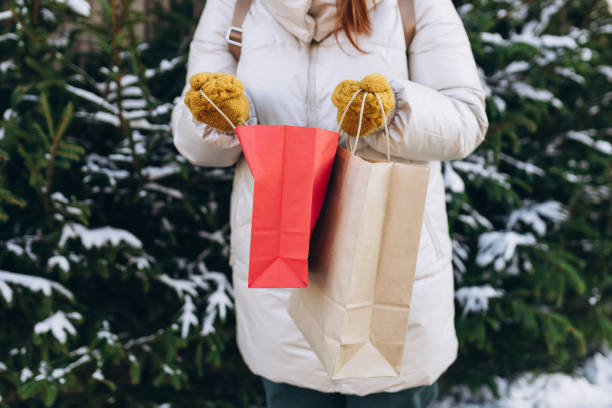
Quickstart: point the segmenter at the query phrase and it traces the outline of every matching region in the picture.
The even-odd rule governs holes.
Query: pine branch
[[[39,4],[39,0],[33,0],[32,15],[32,24],[35,28],[38,24]]]
[[[19,198],[9,191],[3,188],[0,188],[0,199],[23,208],[27,205],[26,201],[20,198]]]
[[[32,32],[28,26],[24,24],[15,8],[11,6],[11,12],[12,10],[13,17],[21,26],[26,33],[30,38],[33,42],[38,42],[38,37]]]
[[[150,116],[152,114],[153,104],[153,99],[146,82],[145,69],[141,61],[140,52],[137,47],[138,41],[136,37],[134,24],[130,24],[127,28],[130,41],[130,49],[129,51],[132,58],[134,69],[139,79],[139,83],[144,94],[147,104],[147,108]],[[124,10],[131,10],[129,2],[131,0],[122,0]]]
[[[129,121],[126,121],[123,112],[123,96],[121,82],[122,75],[120,70],[120,72],[113,76],[116,87],[118,113],[121,133],[128,140],[130,147],[133,169],[137,176],[141,185],[145,182],[144,178],[142,174]],[[117,24],[117,19],[118,7],[116,3],[117,0],[111,0],[110,6],[112,13],[112,43],[113,49],[112,62],[112,66],[119,67],[119,46],[117,42],[117,38],[120,32],[119,26]],[[122,15],[123,18],[126,10],[124,8]]]
[[[55,130],[52,116],[51,112],[46,93],[42,92],[40,99],[43,113],[46,121],[50,139],[53,140],[55,137]]]
[[[59,148],[62,137],[71,119],[73,107],[70,101],[64,109],[60,123],[57,129],[53,129],[53,121],[45,92],[43,93],[41,99],[47,122],[52,143],[46,168],[46,174],[44,194],[44,205],[47,213],[49,216],[51,212],[50,197],[52,188],[54,169],[57,152]]]

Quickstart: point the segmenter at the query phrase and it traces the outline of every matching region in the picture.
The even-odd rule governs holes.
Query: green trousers
[[[310,389],[302,388],[287,384],[273,382],[263,378],[264,387],[266,396],[267,408],[426,408],[430,407],[437,398],[438,390],[437,381],[430,385],[410,388],[397,392],[389,393],[385,392],[370,394],[365,396],[347,395],[336,393],[325,393]]]

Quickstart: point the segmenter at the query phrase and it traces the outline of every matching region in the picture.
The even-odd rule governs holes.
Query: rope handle
[[[364,108],[365,102],[368,92],[364,91],[364,96],[361,105],[356,140],[353,148],[351,148],[350,141],[350,134],[347,139],[347,143],[350,150],[352,154],[355,154],[361,131]],[[374,92],[373,94],[375,95],[379,103],[383,117],[384,127],[385,133],[387,140],[387,161],[390,162],[390,135],[388,129],[386,114],[383,106],[382,101],[378,93]],[[363,89],[358,89],[351,97],[345,108],[338,124],[337,132],[339,133],[344,119],[347,112],[352,103],[355,98]]]
[[[200,92],[205,98],[222,116],[230,125],[235,131],[235,126],[231,120],[228,117],[200,88],[199,90]],[[243,124],[246,125],[248,124],[243,120],[242,119]]]

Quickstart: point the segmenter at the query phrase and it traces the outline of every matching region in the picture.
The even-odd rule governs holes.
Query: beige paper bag
[[[333,379],[367,377],[398,376],[401,370],[409,312],[429,175],[429,166],[388,162],[373,163],[356,156],[340,145],[336,156],[324,205],[311,240],[309,260],[309,282],[307,287],[293,290],[289,303],[289,313]]]
[[[394,163],[371,163],[353,155],[343,147],[339,147],[324,206],[311,240],[308,288],[294,289],[289,302],[289,313],[333,379],[360,377],[382,377],[400,375],[419,243],[430,168],[425,166]]]

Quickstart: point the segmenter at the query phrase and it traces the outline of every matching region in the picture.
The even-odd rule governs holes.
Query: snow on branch
[[[577,141],[586,145],[600,152],[608,155],[612,154],[612,145],[610,142],[603,140],[594,140],[593,137],[598,131],[595,129],[590,129],[588,130],[579,131],[571,130],[566,134],[569,139]]]
[[[155,131],[163,131],[168,132],[172,130],[169,124],[153,124],[143,118],[138,119],[134,119],[130,121],[130,126],[134,129],[148,130]]]
[[[154,130],[169,131],[171,125],[162,123],[160,124],[153,124],[145,118],[151,116],[159,116],[167,113],[171,110],[172,104],[164,104],[156,108],[153,112],[143,109],[147,104],[142,91],[138,86],[130,86],[138,84],[138,78],[133,75],[126,75],[121,78],[122,94],[120,95],[124,98],[121,111],[123,118],[129,121],[132,129]],[[75,116],[87,119],[96,122],[106,123],[116,127],[121,127],[121,122],[119,116],[120,111],[117,101],[116,82],[109,83],[111,91],[105,99],[93,92],[70,85],[66,85],[66,89],[77,96],[91,102],[97,106],[100,110],[96,112],[92,112],[82,109],[75,112]],[[106,92],[106,84],[104,82],[96,84],[99,92]],[[110,73],[109,69],[100,69],[105,73]]]
[[[202,329],[200,333],[204,336],[205,336],[214,332],[215,331],[214,324],[215,321],[217,316],[217,313],[216,308],[209,313],[207,312],[203,320],[202,325]]]
[[[504,292],[502,289],[496,289],[487,284],[486,285],[480,286],[465,287],[458,289],[455,293],[455,297],[459,303],[463,308],[462,314],[464,317],[467,313],[474,312],[485,313],[488,309],[489,298],[501,297]]]
[[[545,171],[539,167],[536,166],[530,163],[520,161],[500,151],[499,155],[500,159],[506,162],[523,171],[528,174],[534,174],[540,176],[545,176]]]
[[[203,262],[198,263],[199,269],[203,271],[203,275],[207,279],[215,281],[217,284],[217,289],[208,297],[208,304],[206,308],[206,314],[203,320],[201,334],[206,335],[214,332],[214,328],[213,324],[216,319],[217,315],[223,320],[226,316],[228,309],[233,307],[233,303],[230,296],[234,296],[233,290],[225,275],[219,272],[209,272]]]
[[[536,233],[541,236],[545,234],[547,228],[544,219],[547,219],[557,225],[567,219],[568,212],[559,201],[549,200],[543,203],[529,204],[512,212],[509,217],[507,223],[507,229],[512,229],[519,221],[531,226]]]
[[[209,240],[212,242],[216,242],[222,245],[226,246],[227,244],[226,240],[224,236],[223,230],[218,230],[213,232],[201,231],[198,232],[198,236]]]
[[[150,180],[155,180],[175,174],[180,172],[180,167],[177,163],[173,162],[165,165],[161,167],[150,166],[142,168],[142,174]]]
[[[56,255],[51,257],[49,257],[47,262],[47,266],[52,269],[56,265],[60,267],[61,270],[65,272],[69,272],[70,270],[70,265],[68,260],[65,256],[61,255]]]
[[[173,278],[165,274],[159,275],[158,280],[163,283],[174,289],[179,297],[184,303],[178,320],[181,325],[181,336],[186,338],[192,326],[197,326],[198,322],[195,314],[197,309],[192,298],[198,298],[198,289],[206,291],[211,289],[211,282],[216,283],[216,288],[208,297],[205,312],[202,323],[201,335],[207,335],[215,331],[214,326],[217,317],[225,319],[227,315],[227,310],[233,307],[233,290],[226,276],[220,272],[209,271],[203,261],[199,260],[193,262],[188,266],[189,274],[187,279],[181,279]]]
[[[4,11],[0,11],[0,21],[11,19],[13,17],[12,12],[11,10],[2,10]]]
[[[66,89],[70,92],[99,106],[100,107],[115,114],[119,114],[119,109],[115,106],[107,101],[103,98],[97,95],[92,92],[67,84]]]
[[[537,48],[546,47],[561,47],[576,48],[576,42],[571,36],[560,36],[543,34],[550,23],[552,17],[561,10],[566,0],[554,0],[541,9],[540,17],[532,19],[523,25],[522,30],[518,33],[512,30],[509,34],[511,39],[505,39],[497,33],[484,32],[480,34],[483,41],[499,45],[507,46],[515,43],[520,42],[532,45]],[[522,21],[526,17],[528,4],[521,2],[517,2],[511,8],[511,14],[503,11],[501,17],[513,17]]]
[[[64,377],[77,367],[82,365],[92,360],[91,356],[87,354],[80,356],[77,360],[72,362],[64,367],[56,368],[49,370],[48,364],[45,360],[41,362],[39,368],[39,373],[33,378],[35,381],[50,380],[57,380]],[[23,370],[28,370],[27,367]],[[22,378],[22,382],[24,381]]]
[[[145,71],[145,78],[151,78],[161,73],[169,71],[173,69],[180,64],[184,56],[179,56],[171,59],[172,60],[162,59],[162,60],[157,68],[150,68]]]
[[[100,111],[92,113],[83,110],[75,111],[75,117],[83,118],[95,122],[105,123],[119,128],[121,124],[118,116],[111,113]],[[153,124],[144,118],[139,117],[129,120],[132,129],[148,130],[155,131],[165,131],[167,132],[171,130],[170,125],[166,124]]]
[[[458,217],[459,220],[467,224],[471,227],[475,229],[481,226],[488,230],[492,230],[494,227],[490,220],[484,216],[475,209],[471,207],[466,203],[462,204],[462,209],[466,210],[469,214],[460,214]]]
[[[196,311],[196,307],[192,300],[190,295],[185,296],[185,302],[181,314],[178,319],[181,324],[181,337],[186,338],[189,332],[190,326],[198,326],[198,319],[195,313]]]
[[[109,320],[103,320],[102,323],[102,328],[97,332],[96,337],[100,339],[104,339],[108,345],[114,345],[118,343],[118,335],[114,333],[110,330],[110,325],[108,321]]]
[[[142,255],[137,256],[133,256],[126,254],[127,259],[128,257],[128,264],[131,265],[135,264],[137,269],[140,270],[147,269],[151,267],[151,262],[155,262],[155,258],[143,251]]]
[[[11,302],[13,293],[12,290],[8,284],[18,285],[27,288],[32,291],[37,292],[41,292],[46,296],[50,296],[54,290],[55,291],[72,300],[74,297],[72,293],[65,287],[58,283],[42,277],[21,274],[0,270],[0,293],[7,302]]]
[[[157,279],[168,286],[172,288],[176,291],[179,298],[183,299],[187,296],[185,294],[197,297],[197,289],[200,283],[191,280],[181,279],[176,279],[171,277],[166,274],[158,275]],[[204,288],[205,289],[209,288],[207,284]]]
[[[525,24],[521,34],[528,35],[534,37],[541,36],[544,31],[548,26],[550,22],[552,17],[561,10],[564,5],[566,0],[553,0],[547,5],[542,8],[539,19],[532,20]]]
[[[162,185],[158,183],[153,182],[149,182],[145,184],[144,183],[143,188],[149,190],[157,191],[172,197],[179,199],[179,200],[183,198],[183,194],[180,190]]]
[[[586,82],[585,78],[581,75],[577,74],[575,70],[570,68],[560,67],[555,67],[555,68],[554,72],[561,76],[568,78],[580,84],[585,84]]]
[[[73,312],[66,314],[62,311],[57,311],[57,312],[45,319],[35,324],[34,331],[37,334],[51,332],[56,339],[61,343],[65,343],[67,339],[67,334],[74,335],[76,334],[76,330],[69,320],[68,318],[72,319],[81,320],[82,318],[81,314],[77,312]]]
[[[79,110],[74,113],[75,117],[83,118],[89,120],[93,122],[105,123],[114,126],[118,128],[120,126],[120,122],[119,117],[113,114],[106,112],[100,111],[93,113],[88,112],[84,110]]]
[[[486,266],[494,262],[494,267],[496,271],[500,271],[506,266],[507,262],[511,260],[517,255],[516,250],[517,246],[533,246],[537,243],[535,238],[532,233],[523,234],[513,231],[494,231],[484,233],[479,237],[478,248],[478,253],[476,257],[476,263],[482,267]]]
[[[607,77],[608,81],[612,82],[612,66],[602,65],[597,67],[597,71],[603,75]]]
[[[91,13],[91,7],[89,3],[85,0],[54,0],[58,3],[64,3],[71,9],[76,13],[82,16],[86,17],[90,17]]]
[[[444,164],[444,175],[443,175],[445,187],[454,193],[462,193],[465,189],[465,185],[461,177],[454,170],[450,161],[446,161]]]
[[[25,253],[31,260],[37,260],[38,258],[32,250],[32,244],[41,238],[40,231],[35,235],[27,235],[19,237],[12,238],[7,240],[5,245],[7,249],[15,254],[15,255],[20,256]],[[26,245],[23,246],[19,245],[18,242],[22,242]]]
[[[467,271],[467,267],[465,266],[465,262],[468,258],[469,252],[469,246],[459,242],[455,239],[452,239],[452,256],[452,262],[454,266],[454,271],[455,279],[459,282],[463,282],[463,276]]]
[[[544,89],[537,89],[525,82],[519,81],[515,81],[517,82],[512,82],[511,87],[518,96],[524,98],[530,99],[543,102],[550,103],[556,108],[560,108],[564,105],[559,99],[555,97],[553,93],[548,90]]]
[[[135,248],[142,248],[142,242],[130,232],[125,230],[107,226],[93,229],[87,229],[84,225],[75,223],[68,223],[64,225],[59,243],[59,247],[63,247],[68,239],[76,238],[80,240],[83,245],[88,249],[92,247],[102,247],[110,243],[113,246],[117,246],[122,241]]]
[[[509,175],[499,172],[495,166],[491,165],[485,165],[484,158],[473,155],[466,160],[458,160],[453,162],[453,167],[458,170],[467,173],[468,180],[473,180],[477,176],[495,181],[503,187],[509,190],[510,185],[507,181]]]
[[[9,303],[13,300],[12,299],[13,292],[9,285],[4,282],[5,281],[0,280],[0,294],[5,300],[5,302]]]
[[[82,168],[83,172],[90,173],[85,176],[84,182],[88,183],[91,178],[90,174],[103,174],[108,177],[109,182],[111,186],[115,186],[117,184],[117,180],[128,178],[130,174],[127,170],[117,169],[117,165],[108,159],[107,157],[101,156],[95,153],[90,153],[85,158],[85,164]]]

